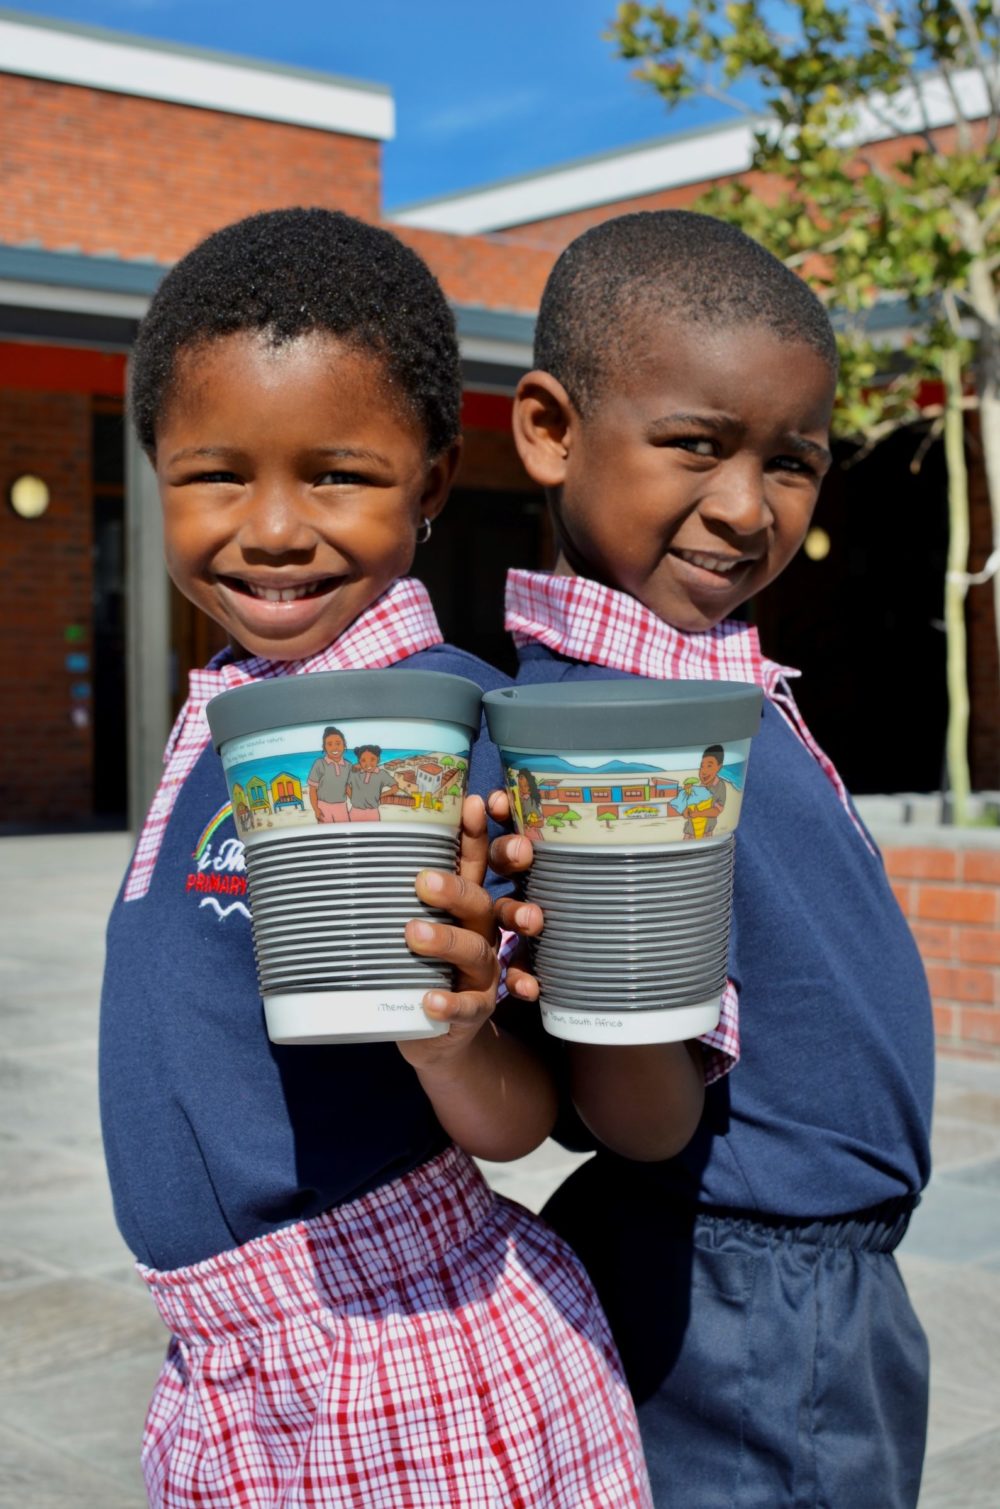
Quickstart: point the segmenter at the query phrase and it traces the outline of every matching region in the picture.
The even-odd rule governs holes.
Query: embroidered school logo
[[[199,907],[210,907],[221,921],[235,912],[249,919],[249,911],[243,900],[247,892],[246,869],[243,844],[238,838],[221,830],[233,814],[231,802],[226,802],[216,813],[205,827],[193,851],[194,866],[186,876],[185,891],[197,900]]]

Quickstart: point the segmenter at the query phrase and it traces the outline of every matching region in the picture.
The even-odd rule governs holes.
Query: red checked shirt
[[[130,869],[123,898],[127,902],[146,895],[165,832],[180,789],[211,739],[205,712],[206,703],[222,691],[247,682],[280,676],[324,671],[384,668],[444,641],[425,587],[413,578],[398,579],[329,646],[308,660],[274,661],[257,657],[238,662],[229,661],[227,649],[215,656],[208,667],[191,672],[188,697],[176,721],[166,747],[163,775],[146,818]]]
[[[833,764],[816,743],[797,708],[787,680],[801,673],[763,657],[756,629],[749,625],[728,620],[702,633],[688,634],[675,629],[627,594],[581,578],[514,569],[507,575],[506,626],[519,647],[535,642],[571,660],[599,665],[625,673],[657,679],[702,679],[742,681],[760,686],[831,781],[845,810],[867,847],[871,846],[853,811],[845,786]],[[700,1040],[707,1051],[706,1083],[723,1076],[739,1059],[738,992],[730,980],[724,995],[719,1026]]]

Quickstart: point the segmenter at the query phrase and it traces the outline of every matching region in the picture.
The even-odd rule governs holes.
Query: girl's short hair
[[[438,282],[420,257],[390,232],[337,211],[320,208],[293,208],[256,214],[213,233],[182,258],[163,279],[138,330],[131,366],[130,411],[141,445],[152,456],[157,426],[177,380],[178,354],[235,333],[259,332],[276,347],[313,332],[325,333],[383,361],[391,388],[424,429],[429,456],[436,456],[452,444],[459,432],[461,374],[454,318]]]

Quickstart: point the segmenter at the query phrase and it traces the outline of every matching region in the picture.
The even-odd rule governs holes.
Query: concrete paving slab
[[[66,1381],[60,1392],[76,1390],[79,1372],[101,1358],[155,1354],[162,1359],[167,1340],[165,1330],[151,1302],[142,1294],[130,1294],[120,1287],[84,1277],[61,1277],[27,1288],[0,1291],[0,1333],[4,1340],[0,1361],[0,1390],[31,1379]],[[94,1399],[95,1417],[99,1417],[102,1405]]]
[[[919,1509],[996,1509],[1000,1498],[1000,1431],[993,1430],[951,1452],[944,1453],[928,1461],[922,1483]]]
[[[107,1471],[93,1469],[60,1451],[51,1441],[41,1441],[29,1435],[0,1425],[0,1479],[5,1497],[3,1503],[11,1509],[140,1509],[145,1502],[144,1492],[139,1485],[134,1489],[120,1485]]]

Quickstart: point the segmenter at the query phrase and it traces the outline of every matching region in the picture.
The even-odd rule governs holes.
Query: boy
[[[602,1147],[557,1193],[544,1213],[584,1257],[611,1321],[635,1394],[657,1504],[688,1508],[813,1505],[886,1509],[916,1504],[926,1427],[927,1347],[892,1256],[928,1176],[934,1044],[929,998],[920,960],[875,851],[832,764],[815,745],[787,689],[788,671],[762,658],[754,629],[728,616],[778,575],[801,546],[830,457],[828,435],[838,361],[826,312],[800,279],[741,232],[703,215],[670,211],[625,216],[588,231],[563,252],[542,295],[533,370],[520,383],[514,407],[515,440],[529,476],[546,490],[559,549],[554,575],[513,571],[507,605],[525,682],[639,675],[756,681],[767,693],[738,832],[728,1006],[739,1005],[743,1058],[736,1074],[708,1085],[700,1128],[680,1154],[658,1162],[631,1162]],[[572,1048],[569,1065],[577,1108],[595,1133],[603,1129],[594,1102],[619,1073],[609,1051]],[[499,846],[527,863],[527,843],[508,839]],[[513,926],[515,903],[500,904],[502,919]]]

